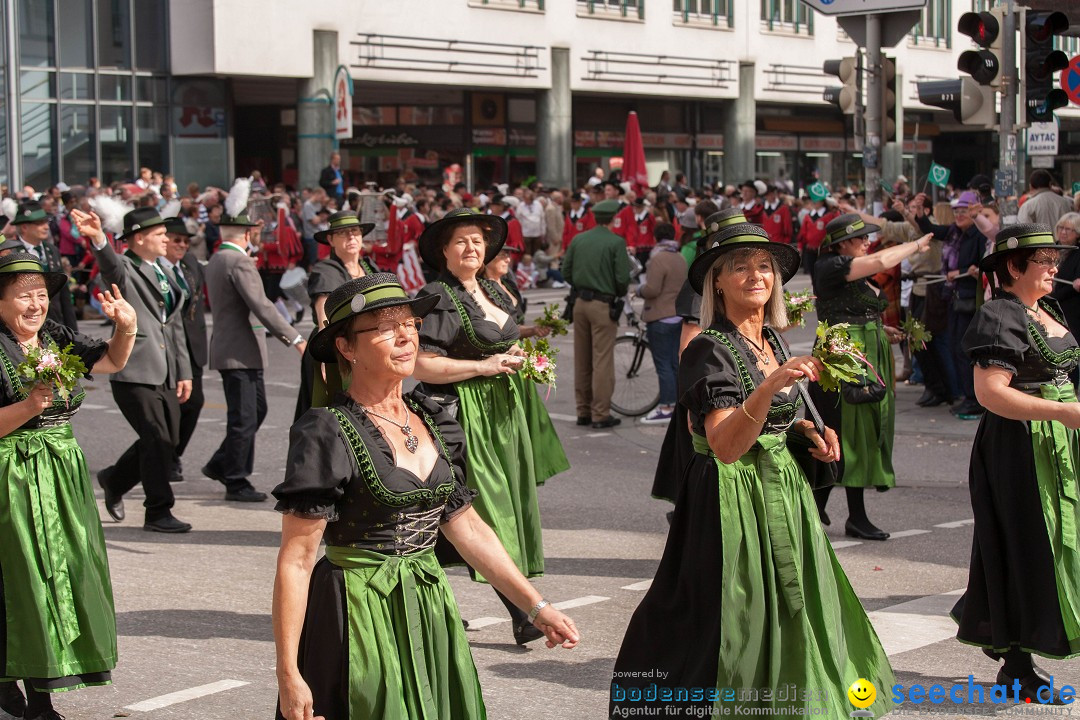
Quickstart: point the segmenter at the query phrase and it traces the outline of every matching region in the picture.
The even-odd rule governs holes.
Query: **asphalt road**
[[[276,694],[270,607],[280,521],[270,502],[256,505],[225,503],[221,486],[197,473],[224,436],[225,405],[217,373],[208,373],[203,419],[185,458],[186,481],[176,486],[176,514],[196,527],[188,536],[165,536],[142,531],[139,490],[127,498],[128,520],[113,524],[102,510],[118,616],[120,659],[112,685],[57,696],[56,707],[70,719],[119,717],[221,720],[272,718]],[[516,647],[504,610],[489,587],[472,583],[462,571],[451,571],[451,581],[464,617],[473,621],[469,636],[491,718],[601,718],[605,714],[612,667],[630,616],[648,586],[665,543],[667,504],[648,495],[664,429],[628,420],[612,431],[593,431],[573,424],[572,342],[567,337],[557,339],[561,381],[548,402],[573,468],[539,489],[548,573],[535,584],[551,602],[564,602],[584,634],[580,647],[571,651]],[[955,627],[945,614],[966,581],[972,534],[966,481],[967,459],[976,423],[954,420],[945,409],[923,410],[913,405],[922,388],[900,385],[895,456],[899,487],[887,493],[867,495],[868,513],[894,537],[885,543],[855,542],[843,536],[844,493],[836,493],[830,508],[834,524],[825,530],[885,644],[900,683],[945,684],[968,681],[993,683],[997,666],[978,651],[954,640]],[[296,393],[299,359],[294,352],[273,342],[267,381],[270,411],[259,437],[254,485],[267,492],[282,478]],[[93,473],[112,463],[135,436],[114,406],[107,380],[100,379],[89,387],[86,404],[73,423]],[[1080,686],[1080,661],[1041,661],[1059,682]],[[952,705],[913,707],[940,718],[969,716]],[[799,328],[788,336],[796,349],[808,350],[812,331]],[[543,302],[561,301],[561,291],[532,292],[534,314]],[[1016,714],[1034,709],[982,706],[981,714]],[[98,333],[105,330],[93,322],[84,329]]]

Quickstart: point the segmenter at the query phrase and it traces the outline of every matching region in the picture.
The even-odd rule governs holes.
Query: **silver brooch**
[[[1008,249],[1015,249],[1018,247],[1019,243],[1017,238],[1010,238],[1006,241],[1006,245]]]
[[[855,226],[853,225],[848,225],[846,228],[846,234],[853,234],[856,230]]]
[[[363,309],[366,304],[366,300],[365,295],[359,294],[352,298],[350,305],[351,308],[354,313],[358,313]]]

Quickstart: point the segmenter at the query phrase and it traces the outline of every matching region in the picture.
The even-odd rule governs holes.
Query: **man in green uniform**
[[[561,271],[578,294],[573,313],[574,330],[575,390],[578,425],[590,425],[598,429],[616,426],[622,421],[610,415],[610,403],[614,388],[614,349],[618,320],[611,317],[613,304],[620,309],[629,284],[629,261],[625,240],[613,232],[611,226],[620,207],[616,200],[606,200],[596,204],[592,210],[597,226],[574,237],[563,259]]]

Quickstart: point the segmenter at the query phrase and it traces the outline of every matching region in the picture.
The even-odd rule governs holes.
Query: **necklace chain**
[[[409,410],[402,399],[402,407],[406,418],[404,423],[400,423],[391,418],[376,412],[362,405],[361,406],[365,413],[382,419],[398,427],[406,437],[405,446],[408,451],[415,454],[418,448],[419,443],[419,439],[413,432],[409,424]]]
[[[768,355],[763,346],[755,342],[740,331],[739,330],[739,335],[751,345],[754,352],[763,363],[763,364],[767,365],[771,364],[771,359]],[[763,336],[763,342],[766,342]]]

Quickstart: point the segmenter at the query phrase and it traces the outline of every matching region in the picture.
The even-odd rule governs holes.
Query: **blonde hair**
[[[737,263],[754,257],[761,252],[768,255],[774,276],[774,281],[771,295],[765,306],[765,324],[775,328],[782,328],[788,326],[788,321],[784,299],[782,274],[774,254],[768,251],[754,248],[740,248],[731,252],[720,255],[706,273],[702,291],[702,300],[700,316],[700,325],[704,328],[711,326],[719,317],[727,318],[725,303],[722,295],[715,289],[716,279],[723,274],[733,272]]]

